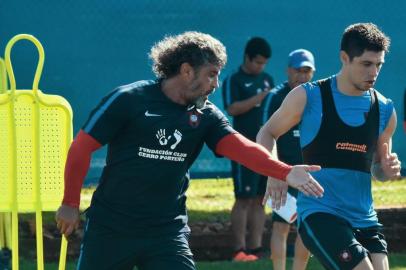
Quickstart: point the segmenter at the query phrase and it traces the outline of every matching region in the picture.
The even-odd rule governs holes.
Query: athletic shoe
[[[269,256],[269,252],[268,252],[262,247],[257,247],[259,248],[252,249],[248,249],[247,252],[248,255],[253,255],[257,257],[259,258],[257,259],[267,259]]]
[[[238,251],[237,251],[233,257],[233,259],[232,260],[236,262],[245,262],[254,261],[258,260],[258,257],[254,255],[248,254],[242,250]]]

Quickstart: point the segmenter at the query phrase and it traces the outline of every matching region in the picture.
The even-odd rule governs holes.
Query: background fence
[[[392,39],[391,51],[386,60],[376,87],[393,100],[399,115],[403,111],[402,98],[406,82],[406,37],[404,33],[406,26],[406,1],[397,0],[391,1],[365,0],[355,1],[345,0],[341,1],[319,0],[310,1],[242,0],[211,0],[201,1],[187,0],[135,1],[113,0],[61,1],[47,0],[0,0],[0,56],[4,56],[3,50],[9,38],[20,33],[34,34],[44,45],[46,57],[40,88],[65,97],[73,107],[75,133],[79,130],[91,110],[107,92],[118,86],[142,79],[153,78],[147,54],[151,46],[165,35],[178,33],[188,30],[195,30],[209,33],[218,38],[226,45],[230,60],[221,75],[221,80],[241,63],[245,43],[251,36],[264,36],[271,44],[274,53],[266,69],[273,76],[276,83],[284,82],[288,52],[298,48],[307,48],[315,54],[317,69],[315,80],[339,71],[339,41],[344,28],[351,23],[372,21],[380,26]],[[32,82],[37,55],[33,47],[20,44],[13,51],[12,58],[19,88],[29,88]],[[206,148],[192,168],[192,177],[227,176],[231,167],[226,159],[217,159]],[[87,182],[96,180],[104,163],[105,148],[95,153]],[[399,116],[398,129],[394,138],[394,150],[398,152],[402,160],[406,160],[406,143]],[[210,99],[222,108],[221,92],[217,91]]]

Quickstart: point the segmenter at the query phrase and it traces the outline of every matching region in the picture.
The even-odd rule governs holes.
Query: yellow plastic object
[[[5,52],[5,62],[10,84],[10,90],[0,94],[0,151],[0,212],[12,212],[12,270],[18,270],[18,213],[36,212],[37,256],[37,269],[44,270],[43,254],[42,221],[42,211],[55,211],[59,206],[62,200],[64,187],[63,175],[65,162],[69,146],[72,140],[72,111],[68,102],[62,97],[54,95],[47,95],[41,92],[38,87],[44,61],[44,50],[39,41],[31,35],[23,34],[14,37],[8,42]],[[29,40],[36,46],[39,54],[39,59],[34,78],[32,89],[24,90],[16,90],[16,83],[10,58],[11,50],[14,44],[20,40]],[[67,243],[66,238],[62,237],[61,251],[59,269],[65,269]]]
[[[7,83],[7,76],[5,64],[4,60],[0,57],[0,94],[5,92],[8,88]]]
[[[11,249],[11,215],[8,213],[0,213],[0,249],[4,248],[8,248]]]
[[[7,247],[7,248],[11,248],[11,215],[8,213],[0,213],[0,249]],[[0,57],[0,94],[5,93],[8,88],[7,83],[7,76],[5,64],[4,60]]]

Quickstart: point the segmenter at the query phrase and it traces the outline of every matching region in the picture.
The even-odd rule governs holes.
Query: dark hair
[[[260,37],[252,37],[247,43],[245,48],[244,55],[248,55],[248,58],[251,60],[258,55],[260,55],[268,59],[271,57],[271,53],[272,53],[270,45],[266,40]]]
[[[379,52],[383,51],[388,52],[390,44],[390,38],[385,35],[375,24],[371,23],[359,23],[350,25],[346,28],[343,34],[341,42],[341,50],[347,53],[350,59],[350,60],[363,54],[365,50]]]
[[[166,79],[174,76],[179,73],[180,67],[183,63],[188,63],[197,70],[200,67],[208,63],[218,66],[222,68],[226,64],[227,58],[225,46],[221,42],[210,35],[198,32],[185,32],[178,35],[168,36],[154,45],[151,49],[149,56],[153,62],[153,71],[158,78]]]

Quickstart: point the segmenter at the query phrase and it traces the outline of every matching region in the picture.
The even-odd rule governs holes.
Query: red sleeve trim
[[[96,150],[102,146],[99,142],[89,135],[82,130],[80,131],[72,143],[69,150],[65,167],[65,171],[64,176],[65,182],[64,197],[62,203],[69,206],[74,207],[80,207],[80,197],[81,189],[82,185],[87,173],[90,166],[91,154]]]
[[[216,153],[224,156],[243,165],[248,168],[260,174],[273,177],[285,181],[287,176],[291,170],[292,166],[286,164],[280,161],[273,159],[272,158],[268,150],[263,146],[253,142],[246,138],[240,134],[236,133],[227,135],[220,140],[216,146]]]

